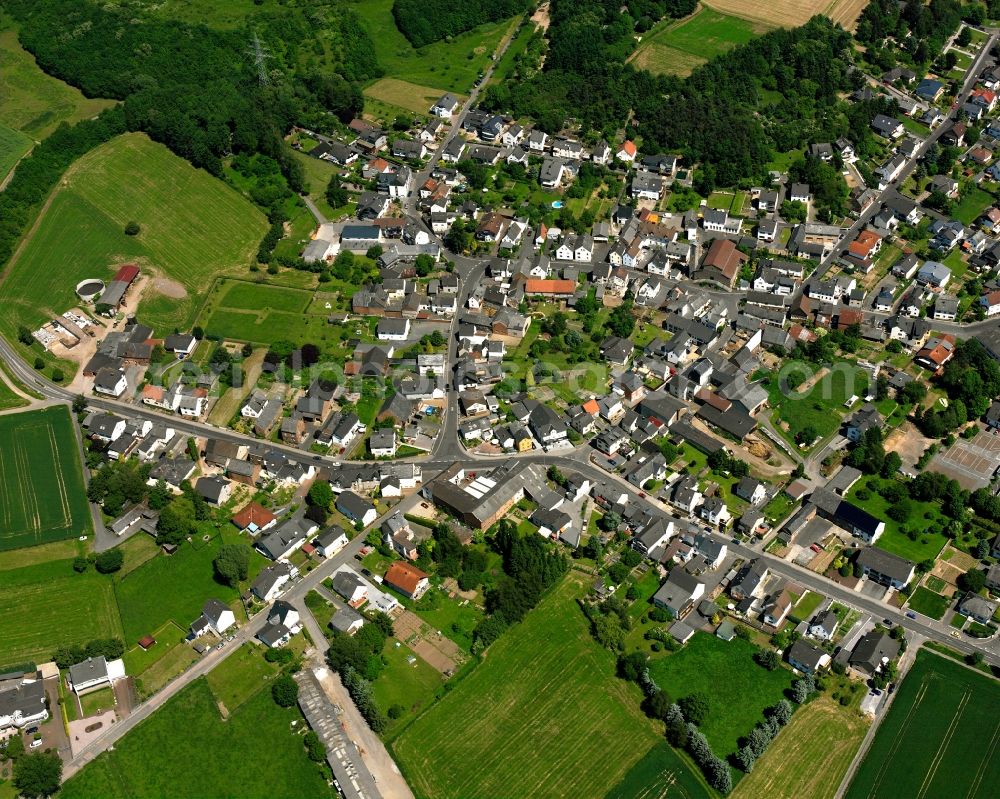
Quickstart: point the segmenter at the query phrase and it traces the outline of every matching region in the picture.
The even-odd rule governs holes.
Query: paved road
[[[113,746],[124,735],[144,720],[194,680],[206,674],[236,651],[245,643],[253,639],[267,621],[267,613],[262,611],[240,628],[232,641],[223,642],[221,648],[213,649],[160,691],[136,707],[128,718],[110,728],[105,734],[97,738],[66,765],[63,772],[66,780],[102,752]],[[298,580],[279,598],[300,608],[304,608],[304,597],[343,564],[351,561],[364,544],[364,536],[358,535],[335,556],[324,561],[312,571]],[[315,642],[320,645],[326,640],[320,629],[317,636],[314,628],[309,631]],[[391,510],[374,522],[374,526],[378,526]]]
[[[1000,663],[996,642],[983,643],[953,638],[949,626],[921,617],[909,620],[901,611],[882,602],[847,589],[814,573],[768,554],[730,542],[729,547],[743,558],[762,557],[774,572],[880,618],[889,617],[913,633],[947,644],[963,653],[982,652],[990,663]],[[69,777],[105,750],[194,680],[208,672],[255,635],[264,622],[266,614],[260,614],[241,628],[232,641],[211,652],[161,691],[137,707],[129,718],[111,728],[66,765],[65,775]],[[468,454],[457,439],[457,394],[452,380],[448,394],[449,408],[430,458],[421,462],[427,479],[457,460],[474,465],[499,459]],[[532,452],[518,459],[574,469],[599,482],[611,480],[621,485],[633,502],[647,501],[656,512],[663,513],[663,507],[638,497],[638,492],[618,475],[610,475],[589,462],[589,449],[581,447],[553,454]],[[8,343],[0,338],[0,355],[19,379],[51,400],[72,401],[73,394],[45,379],[24,363]],[[363,544],[363,538],[359,535],[341,552],[295,583],[283,598],[298,605],[306,593],[355,555]],[[214,437],[237,442],[258,442],[253,438],[203,423],[171,416],[168,423],[177,430],[189,435]],[[143,406],[95,396],[87,401],[92,407],[137,418],[164,422],[164,415]],[[485,263],[463,258],[455,258],[462,285],[460,308],[485,269]],[[856,233],[860,231],[873,214],[875,210],[862,215],[817,273],[822,276]],[[994,32],[969,71],[961,95],[963,101],[998,35]],[[272,444],[276,448],[329,465],[336,465],[340,460],[326,456],[311,456],[295,448]],[[478,87],[453,122],[449,139],[453,137],[478,95]],[[901,179],[910,173],[916,160],[943,131],[944,124],[928,138],[909,163]],[[449,356],[452,365],[457,360],[456,318],[452,323]],[[320,644],[324,637],[309,625],[314,639]],[[979,326],[961,326],[966,331]]]
[[[880,210],[883,203],[883,197],[888,197],[895,191],[894,186],[903,184],[907,177],[911,174],[920,158],[924,155],[930,145],[938,140],[955,119],[955,112],[950,112],[947,119],[939,125],[923,142],[916,150],[892,185],[878,195],[867,211],[863,212],[848,230],[834,249],[820,264],[814,274],[816,279],[821,279],[847,250],[848,246]],[[998,32],[993,31],[977,56],[968,69],[961,90],[956,98],[956,103],[959,108],[967,99],[997,39]],[[801,286],[795,296],[802,291]]]

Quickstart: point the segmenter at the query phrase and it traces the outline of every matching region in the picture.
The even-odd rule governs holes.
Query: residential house
[[[654,605],[667,611],[675,618],[681,618],[704,594],[705,584],[682,568],[676,567],[671,570],[666,579],[659,589],[654,595],[653,600]]]
[[[415,601],[420,599],[430,587],[429,575],[409,563],[397,561],[392,563],[383,578],[386,585],[396,590]]]
[[[889,552],[875,547],[866,547],[859,552],[856,559],[856,564],[861,568],[864,575],[874,582],[901,590],[912,580],[915,572],[915,564],[911,561]]]
[[[349,490],[340,492],[336,501],[336,507],[347,519],[366,528],[378,518],[378,513],[374,505],[366,499]]]

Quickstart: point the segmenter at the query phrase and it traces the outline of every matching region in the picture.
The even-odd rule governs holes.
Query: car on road
[[[949,634],[953,637],[957,638],[961,638],[961,635],[959,631],[955,630],[954,630]]]
[[[893,622],[889,617],[883,619],[883,623],[888,626],[892,626]]]
[[[905,615],[907,616],[905,617],[912,619],[916,619],[917,617],[916,613],[912,612],[913,611],[908,611]]]

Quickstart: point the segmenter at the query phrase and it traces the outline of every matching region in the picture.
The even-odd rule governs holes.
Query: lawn
[[[637,66],[659,73],[689,74],[693,69],[711,59],[770,30],[771,26],[761,22],[755,22],[724,14],[706,7],[679,23],[672,21],[646,35],[633,57]]]
[[[965,225],[969,225],[979,217],[985,209],[994,204],[995,200],[991,194],[975,186],[968,186],[962,193],[960,200],[955,206],[952,216]]]
[[[994,755],[1000,735],[1000,715],[995,711],[1000,704],[1000,684],[926,650],[921,650],[882,722],[846,794],[847,799],[912,796],[984,798],[995,795],[1000,773],[1000,761]]]
[[[793,681],[792,672],[783,668],[768,672],[751,659],[757,648],[753,644],[738,638],[726,642],[710,634],[699,632],[678,652],[650,660],[649,673],[660,687],[674,697],[682,697],[699,691],[709,698],[710,711],[701,728],[716,754],[724,759],[738,749],[738,739],[748,733],[762,719],[765,708],[776,704]]]
[[[92,150],[71,167],[19,253],[12,259],[0,289],[3,306],[0,328],[11,340],[19,323],[33,329],[46,319],[79,303],[73,288],[82,279],[92,277],[108,280],[123,261],[137,261],[147,274],[152,273],[178,281],[186,291],[185,298],[172,298],[147,287],[139,308],[139,317],[162,334],[189,327],[212,281],[221,274],[249,267],[267,225],[261,212],[225,183],[196,168],[142,134],[125,134]],[[123,228],[130,219],[139,223],[142,230],[137,237],[125,237]]]
[[[442,94],[439,88],[418,85],[398,78],[383,78],[365,88],[364,93],[366,97],[370,97],[392,106],[427,117],[430,109]]]
[[[421,87],[435,87],[440,90],[465,94],[469,92],[479,72],[485,70],[501,39],[512,24],[510,20],[483,25],[449,40],[433,43],[416,50],[397,28],[392,13],[393,0],[367,0],[351,6],[374,41],[376,59],[388,77],[394,77],[409,81]]]
[[[172,651],[174,647],[182,643],[188,634],[188,628],[182,628],[173,622],[168,622],[152,633],[155,643],[146,650],[136,644],[132,648],[128,649],[123,657],[128,675],[135,676],[141,675]]]
[[[756,799],[761,796],[770,799],[833,799],[840,783],[865,735],[867,724],[859,714],[841,706],[826,696],[820,696],[795,712],[792,719],[756,764],[753,772],[742,779],[732,795],[734,799]]]
[[[43,72],[37,65],[33,56],[21,47],[11,21],[5,17],[0,17],[0,64],[0,122],[27,135],[31,140],[40,140],[46,137],[62,122],[72,123],[95,116],[103,109],[113,105],[113,101],[87,98],[77,89]]]
[[[334,165],[328,161],[313,157],[298,151],[293,151],[293,156],[303,165],[309,195],[313,200],[325,199],[325,192],[332,176],[336,174],[340,174],[340,170]],[[312,215],[307,211],[308,219],[313,219]]]
[[[785,518],[793,509],[797,505],[797,501],[793,499],[781,491],[761,509],[766,519],[772,524]]]
[[[86,496],[83,473],[73,422],[67,406],[54,406],[49,408],[0,416],[0,551],[92,534],[93,524]]]
[[[328,353],[332,350],[344,347],[344,328],[338,324],[331,324],[327,321],[332,310],[325,307],[326,302],[319,302],[314,298],[323,296],[309,290],[276,285],[271,283],[228,280],[219,280],[205,301],[198,321],[207,333],[225,339],[269,345],[277,341],[289,341],[298,346],[307,342],[315,343]],[[347,297],[355,290],[345,284],[340,294]]]
[[[697,768],[688,764],[686,756],[680,754],[664,742],[659,742],[650,749],[643,758],[636,763],[615,787],[606,795],[605,799],[687,799],[708,799],[717,795],[704,782]]]
[[[433,599],[429,603],[426,598],[432,596],[430,592],[414,608],[414,612],[427,623],[452,640],[467,652],[471,649],[473,631],[483,616],[483,612],[476,606],[467,602],[463,604],[458,601],[450,599],[443,591],[433,590]],[[421,607],[433,604],[435,606],[425,609]]]
[[[45,660],[60,645],[84,644],[93,639],[121,636],[122,628],[111,579],[94,571],[76,575],[72,568],[72,560],[59,560],[0,572],[0,665],[9,665],[31,659]]]
[[[238,591],[215,580],[212,562],[221,544],[221,539],[217,536],[209,542],[185,543],[172,555],[161,554],[149,561],[116,584],[115,589],[121,611],[126,643],[132,645],[145,635],[160,629],[165,622],[172,621],[184,630],[200,615],[206,599],[215,598],[229,604],[238,597]]]
[[[953,281],[960,279],[964,275],[968,268],[968,262],[963,259],[963,254],[959,248],[955,248],[942,261],[951,271]]]
[[[917,586],[906,605],[911,610],[936,620],[940,620],[948,609],[951,603],[950,599],[934,592],[922,586]]]
[[[388,641],[383,654],[386,667],[372,685],[377,704],[386,714],[393,705],[402,706],[406,710],[398,719],[391,720],[383,736],[390,741],[398,731],[414,717],[431,705],[437,692],[445,684],[441,673],[413,653],[409,647],[393,638]]]
[[[890,504],[881,496],[873,491],[868,491],[869,497],[864,500],[857,499],[857,492],[865,489],[866,483],[859,480],[848,493],[846,498],[851,500],[878,518],[885,521],[885,531],[877,540],[875,546],[916,562],[936,558],[947,542],[947,538],[941,533],[932,533],[928,531],[929,526],[941,519],[940,507],[935,503],[910,500],[911,514],[901,523],[889,518],[886,512]],[[912,540],[905,530],[918,530],[916,540]]]
[[[486,659],[439,702],[412,723],[393,744],[394,754],[417,797],[449,798],[604,796],[659,739],[655,726],[639,711],[639,689],[614,677],[614,656],[594,642],[575,600],[583,591],[583,580],[572,574],[520,623],[505,633],[489,650]]]
[[[80,701],[83,711],[83,717],[87,717],[105,711],[113,709],[115,705],[115,699],[114,690],[110,687],[106,687],[81,696]]]
[[[303,290],[233,280],[223,282],[224,291],[221,298],[221,304],[231,308],[258,311],[268,311],[273,310],[297,313],[304,312],[312,298],[312,292]]]
[[[1,123],[0,124],[0,180],[2,180],[28,150],[32,146],[33,142],[30,137]]]
[[[866,371],[846,361],[837,362],[827,373],[808,389],[791,388],[795,380],[815,373],[816,367],[801,361],[788,361],[772,380],[769,392],[769,404],[774,410],[772,416],[778,428],[790,442],[794,442],[795,434],[810,426],[819,434],[818,442],[832,433],[840,426],[844,413],[844,402],[854,394],[864,394],[868,384]]]
[[[327,785],[321,768],[308,760],[300,737],[289,725],[297,720],[297,730],[306,729],[298,708],[282,709],[275,704],[268,691],[260,691],[223,721],[208,682],[200,678],[115,744],[114,751],[103,754],[65,783],[60,794],[61,799],[130,799],[134,797],[171,797],[175,799],[240,796],[246,799],[298,799],[302,797],[331,797],[332,789]],[[180,762],[191,779],[180,778],[177,769]]]
[[[248,701],[264,684],[274,678],[278,672],[278,667],[264,659],[264,649],[254,644],[246,643],[236,652],[210,671],[206,678],[213,694],[231,713]]]
[[[813,591],[807,591],[794,606],[790,612],[794,617],[804,621],[811,619],[816,610],[823,602],[826,597]]]

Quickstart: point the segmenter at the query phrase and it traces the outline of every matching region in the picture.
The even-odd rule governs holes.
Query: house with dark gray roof
[[[898,589],[901,589],[912,580],[915,572],[915,564],[911,561],[876,547],[866,547],[859,552],[856,559],[856,563],[862,570],[865,576],[878,583]]]

